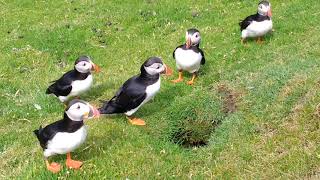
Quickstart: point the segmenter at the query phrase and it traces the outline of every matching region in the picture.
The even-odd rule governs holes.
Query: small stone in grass
[[[40,105],[38,104],[34,104],[34,106],[37,110],[41,110],[42,109]]]

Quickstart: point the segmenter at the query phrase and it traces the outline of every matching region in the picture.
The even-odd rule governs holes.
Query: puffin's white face
[[[199,44],[201,40],[201,37],[199,32],[196,32],[192,34],[189,34],[187,30],[186,35],[186,42],[187,48],[192,47],[190,46],[195,46]]]
[[[145,65],[144,68],[148,74],[152,75],[159,74],[165,71],[165,65],[164,65],[160,63],[154,63],[151,65],[146,67]]]
[[[271,17],[272,16],[271,9],[271,5],[269,2],[268,5],[264,4],[265,3],[260,3],[258,6],[258,12],[260,15],[267,16]]]
[[[94,64],[90,61],[80,61],[75,65],[75,69],[79,72],[83,73],[87,73],[94,69]]]
[[[91,109],[88,105],[81,102],[77,102],[75,103],[69,107],[69,108],[66,112],[66,113],[71,120],[76,121],[83,121],[83,120],[88,118]]]

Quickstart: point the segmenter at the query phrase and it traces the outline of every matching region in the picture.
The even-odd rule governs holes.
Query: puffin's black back
[[[78,80],[83,80],[87,78],[90,73],[91,72],[85,73],[81,73],[75,70],[75,69],[66,73],[59,79],[55,81],[53,81],[54,83],[48,87],[47,91],[46,89],[46,94],[54,94],[57,96],[66,96],[71,92],[72,88],[71,84],[72,84],[73,81]]]
[[[53,138],[58,132],[65,132],[72,133],[76,131],[82,127],[83,125],[83,121],[73,121],[68,117],[66,113],[64,113],[64,118],[49,125],[44,128],[43,129],[40,125],[39,129],[33,131],[34,133],[37,137],[39,141],[42,148],[45,149],[47,145],[47,142]]]
[[[269,16],[265,16],[261,15],[258,13],[255,14],[250,16],[249,16],[239,23],[241,31],[247,28],[253,21],[260,22],[264,21],[265,20],[270,20],[270,17]]]
[[[147,73],[144,67],[147,67],[155,63],[159,63],[163,64],[160,58],[153,57],[155,58],[150,58],[146,61],[143,64],[140,69],[141,72],[140,75],[135,76],[127,80],[117,92],[113,98],[109,101],[105,102],[101,108],[99,108],[100,113],[103,114],[109,114],[124,113],[137,107],[141,104],[146,97],[146,90],[147,86],[151,85],[157,82],[159,78],[160,74],[151,75]]]

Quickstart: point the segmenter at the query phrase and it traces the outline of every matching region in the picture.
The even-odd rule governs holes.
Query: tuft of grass
[[[179,99],[179,103],[178,108],[174,109],[174,111],[171,111],[168,121],[170,122],[169,128],[169,132],[164,132],[170,134],[171,141],[184,147],[188,147],[201,146],[207,145],[210,138],[215,129],[222,120],[223,115],[221,111],[221,106],[217,98],[214,98],[213,94],[203,92],[203,90],[199,90],[194,92],[194,94],[189,95],[183,98]]]

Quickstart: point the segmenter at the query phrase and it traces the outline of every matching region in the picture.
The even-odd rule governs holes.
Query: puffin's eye
[[[79,106],[78,104],[77,109],[80,109],[80,105]]]
[[[83,63],[83,66],[86,66],[86,63]]]
[[[197,38],[198,38],[198,35],[194,36]]]

